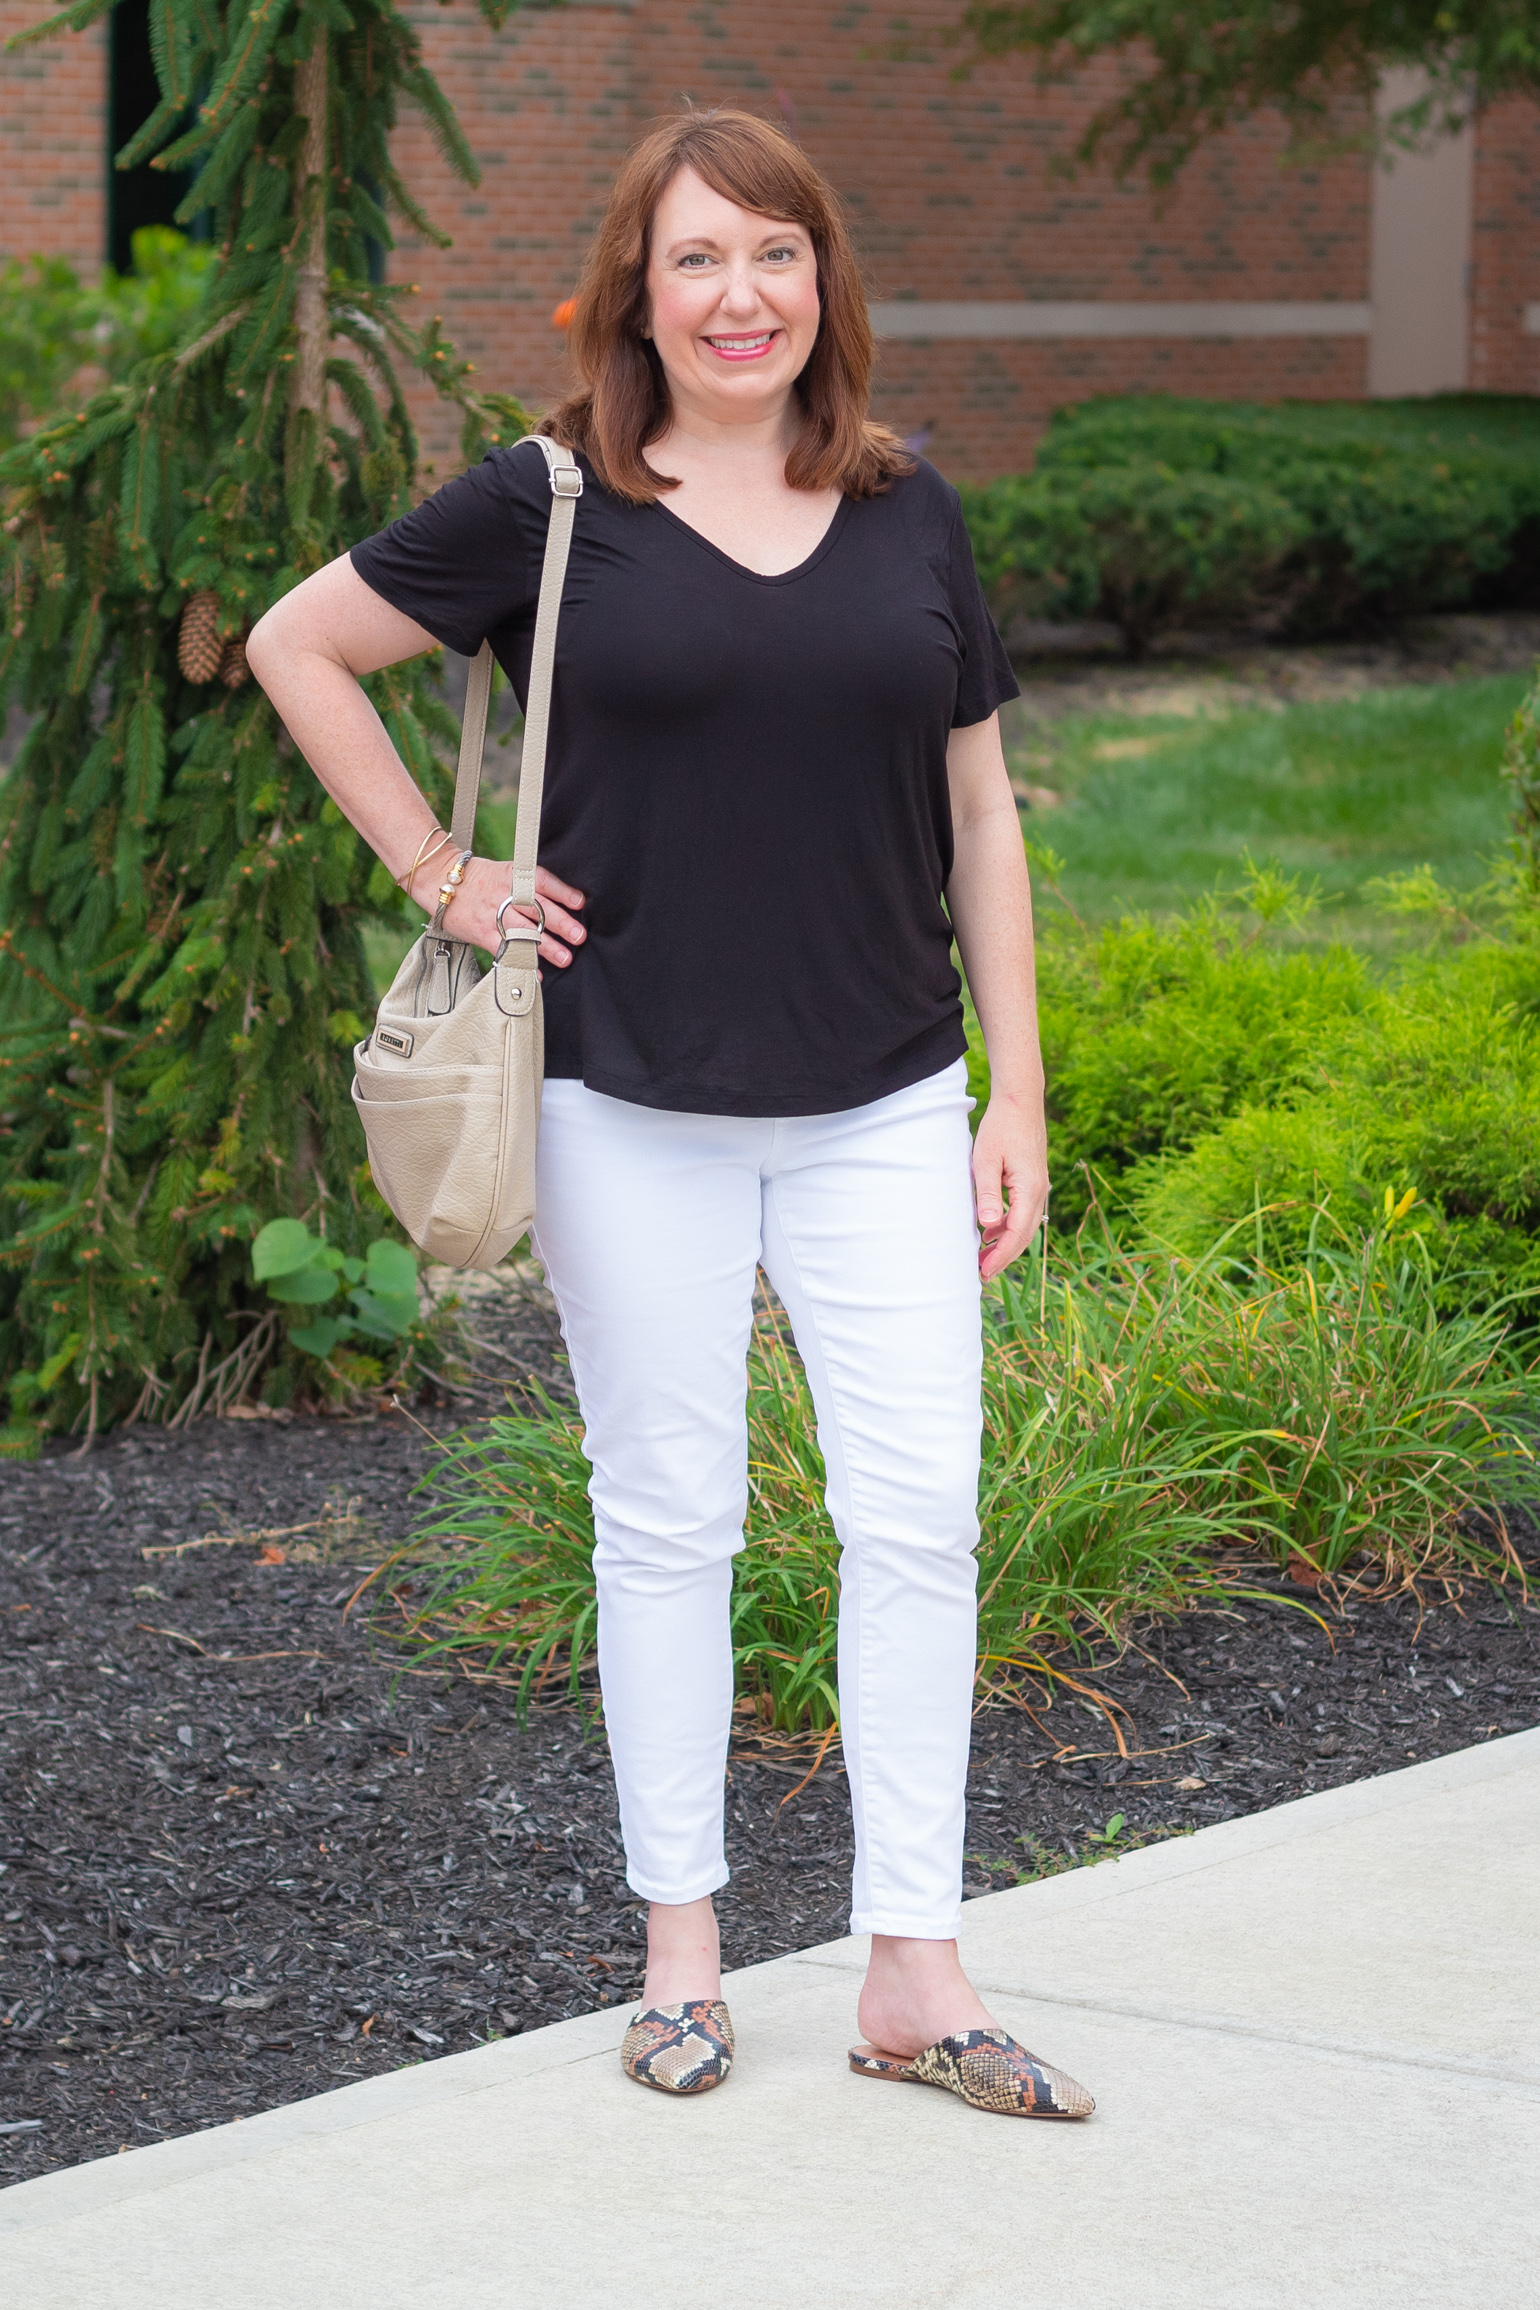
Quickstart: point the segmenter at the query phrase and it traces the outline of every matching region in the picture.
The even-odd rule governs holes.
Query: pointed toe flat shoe
[[[1095,2107],[1091,2094],[1077,2080],[1039,2060],[999,2028],[967,2030],[944,2038],[909,2060],[861,2045],[850,2051],[850,2068],[859,2075],[936,2086],[953,2093],[972,2107],[997,2114],[1031,2118],[1073,2119],[1088,2117]]]
[[[736,2045],[727,2005],[721,1999],[688,2001],[640,2010],[624,2036],[620,2057],[626,2074],[640,2084],[677,2096],[703,2093],[723,2084],[731,2069]]]

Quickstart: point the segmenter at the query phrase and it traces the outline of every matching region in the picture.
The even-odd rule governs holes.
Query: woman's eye
[[[788,246],[773,249],[766,252],[767,259],[772,262],[783,263],[794,259],[797,253],[796,249]]]
[[[680,269],[701,269],[710,264],[711,258],[704,252],[695,252],[685,256],[679,260]]]

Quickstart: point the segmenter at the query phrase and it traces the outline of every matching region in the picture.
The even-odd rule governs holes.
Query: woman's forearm
[[[991,1095],[975,1137],[973,1159],[975,1199],[981,1239],[980,1274],[987,1282],[1020,1254],[1045,1214],[1048,1192],[1044,1083],[1037,1024],[1031,892],[1019,822],[1001,750],[997,720],[955,731],[947,755],[953,814],[954,861],[946,901],[990,1063]]]
[[[1037,1018],[1031,889],[1015,808],[982,817],[954,837],[954,867],[947,894],[957,945],[989,1058],[992,1096],[1042,1101],[1043,1077]]]
[[[1037,1022],[1032,897],[1018,814],[1004,765],[996,720],[954,732],[948,758],[953,800],[953,864],[946,895],[956,941],[990,1061],[992,1092],[995,1097],[1042,1102],[1043,1075]]]

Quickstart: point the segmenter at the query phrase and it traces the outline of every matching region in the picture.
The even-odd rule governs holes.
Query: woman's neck
[[[687,463],[698,473],[754,470],[783,465],[801,429],[802,413],[794,395],[787,393],[775,407],[758,416],[720,417],[691,400],[675,398],[667,430],[644,451],[649,464],[660,473],[672,470],[669,460]]]

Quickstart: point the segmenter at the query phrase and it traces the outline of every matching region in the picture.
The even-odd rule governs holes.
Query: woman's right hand
[[[444,933],[492,953],[501,942],[497,914],[508,898],[512,863],[473,857],[444,917]],[[546,928],[538,947],[541,960],[558,968],[569,967],[574,949],[585,941],[586,931],[576,912],[584,906],[586,894],[564,883],[544,868],[536,869],[536,893],[545,911]],[[438,890],[453,860],[453,851],[444,851],[418,869],[412,880],[412,897],[432,915],[438,904]],[[537,919],[532,908],[511,909],[531,920]]]

